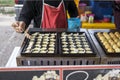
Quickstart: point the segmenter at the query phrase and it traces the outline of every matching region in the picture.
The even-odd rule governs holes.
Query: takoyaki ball
[[[49,45],[49,47],[55,47],[55,45]]]
[[[67,45],[62,45],[63,48],[64,46],[64,48],[69,46]]]
[[[67,45],[69,43],[67,42],[62,42],[62,44]]]
[[[35,38],[32,38],[32,39],[29,40],[32,41],[34,42],[35,40]]]
[[[35,39],[37,37],[35,36],[31,36],[30,39],[31,41],[31,39]]]
[[[88,45],[88,42],[83,42],[84,45]]]
[[[79,54],[84,54],[86,52],[84,51],[78,51]]]
[[[91,48],[85,48],[86,52],[87,51],[91,50]]]
[[[104,37],[105,36],[109,34],[107,32],[103,32]]]
[[[44,34],[41,34],[42,37],[44,37]]]
[[[43,34],[46,36],[47,36],[51,35],[48,33]]]
[[[46,45],[50,42],[42,42],[42,46],[44,43]]]
[[[64,51],[63,54],[69,54],[69,52],[68,51]]]
[[[84,49],[82,48],[78,48],[79,51],[84,51]]]
[[[108,40],[109,43],[114,42],[111,38],[110,40]]]
[[[48,48],[48,50],[52,51],[56,50],[53,48]]]
[[[114,49],[110,48],[106,50],[108,51],[106,52],[113,53],[114,51]]]
[[[63,48],[64,51],[68,51],[70,49],[67,48]]]
[[[55,45],[55,43],[54,42],[50,42],[49,45]]]
[[[104,45],[106,49],[112,48],[113,47],[109,44],[105,44],[107,45]]]
[[[69,35],[63,34],[65,35],[61,35],[61,37],[67,37]]]
[[[51,41],[48,39],[43,39],[44,43],[45,42]]]
[[[73,34],[73,36],[78,36],[79,34],[80,33],[77,33]]]
[[[109,33],[110,37],[114,38],[112,37],[116,36],[111,32]]]
[[[89,45],[84,45],[85,48],[89,48]]]
[[[33,51],[38,51],[42,49],[34,47],[32,50]]]
[[[66,39],[66,37],[61,37],[61,39]]]
[[[63,32],[62,31],[61,35],[65,35],[67,33]]]
[[[68,39],[68,41],[75,41],[72,39]]]
[[[94,53],[90,50],[88,51],[85,52],[87,53]]]
[[[51,39],[55,39],[55,36],[50,36]]]
[[[85,36],[85,33],[81,34],[78,36]]]
[[[99,39],[101,40],[105,40],[107,39],[103,36],[100,36]]]
[[[75,39],[79,39],[79,37],[74,37]]]
[[[75,43],[68,43],[71,45],[75,45]]]
[[[120,34],[119,32],[118,32],[113,33],[117,36],[119,36]]]
[[[31,46],[29,46],[25,49],[29,50],[33,47]]]
[[[111,46],[115,45],[115,42],[111,42],[111,44],[110,42]]]
[[[108,35],[104,37],[108,40],[109,40],[112,38]]]
[[[47,48],[42,47],[41,50],[42,51],[46,51]]]
[[[35,47],[40,48],[41,48],[41,45],[36,44]]]
[[[39,45],[41,42],[42,41],[36,41],[38,42],[34,43]]]
[[[117,41],[117,46],[120,47],[120,40],[118,43]]]
[[[54,36],[58,34],[56,33],[53,33],[51,34],[50,35]]]
[[[34,42],[33,43],[29,43],[29,45],[27,46],[32,47],[34,43]]]
[[[71,51],[70,50],[70,54],[77,54],[79,52]]]
[[[79,37],[82,39],[83,39],[87,38],[84,36]]]
[[[66,42],[68,40],[66,39],[62,39],[63,42]]]
[[[43,40],[41,39],[37,39],[38,42],[41,42]]]
[[[68,39],[72,39],[74,38],[69,36]]]
[[[77,45],[77,47],[81,48],[83,46],[81,45]]]
[[[109,41],[106,39],[104,39],[100,41],[103,43]]]
[[[110,33],[109,34],[112,39],[116,38],[116,37],[112,32]]]
[[[70,33],[69,35],[68,33],[68,36],[72,36],[73,34],[74,33]]]
[[[39,34],[40,33],[36,32],[31,35],[34,36],[35,36]]]
[[[42,39],[42,36],[37,36],[39,37],[35,37],[38,39]]]
[[[70,45],[70,48],[76,48],[76,46],[74,45]]]
[[[40,53],[47,53],[47,51],[41,50]]]
[[[40,52],[35,50],[33,51],[31,52],[33,53],[38,53]]]
[[[48,51],[48,53],[54,53],[54,51],[50,50],[52,51]]]
[[[116,53],[120,53],[120,48],[116,48],[115,51]]]
[[[115,43],[119,42],[119,39],[115,38],[114,41]]]
[[[43,48],[46,48],[48,46],[46,45],[42,45]]]
[[[49,39],[49,37],[45,37],[42,39]]]
[[[76,42],[77,45],[80,45],[82,43],[80,42]]]
[[[82,39],[82,41],[88,41],[86,39]]]
[[[106,41],[104,42],[103,43],[104,46],[110,44]]]
[[[103,35],[100,31],[99,33],[98,31],[97,36],[102,36]]]
[[[78,39],[75,39],[75,41],[80,42],[82,40]]]
[[[115,44],[111,47],[113,47],[113,49],[117,49],[119,47]]]
[[[77,49],[75,47],[71,48],[73,47],[70,48],[71,52],[72,51]]]

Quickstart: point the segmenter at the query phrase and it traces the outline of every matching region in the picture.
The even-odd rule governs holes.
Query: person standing
[[[30,0],[26,0],[24,3],[24,5],[20,14],[20,16],[18,20],[19,21],[17,21],[12,24],[13,28],[17,31],[15,32],[23,32],[29,25],[32,19],[34,19],[34,27],[41,28],[67,28],[67,20],[66,11],[67,9],[70,15],[70,17],[77,17],[78,15],[77,9],[75,4],[74,1],[75,0],[32,0],[34,1]]]
[[[117,29],[120,29],[120,0],[115,0],[114,3],[113,7],[114,11],[114,21]]]

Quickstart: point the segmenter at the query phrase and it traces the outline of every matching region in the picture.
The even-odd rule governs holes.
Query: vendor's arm
[[[77,7],[76,6],[74,0],[66,0],[65,5],[66,3],[66,7],[71,18],[72,17],[77,17],[78,15]]]
[[[34,9],[35,11],[34,7],[35,1],[31,1],[27,0],[24,2],[24,5],[21,11],[18,21],[14,22],[12,25],[12,26],[15,30],[16,32],[20,32],[20,33],[26,30],[26,29],[29,25],[34,16]]]
[[[26,26],[24,27],[27,28],[31,22],[31,21],[33,18],[35,14],[34,11],[35,13],[35,1],[30,0],[26,0],[24,3],[23,7],[20,14],[18,21],[22,21],[25,22]]]

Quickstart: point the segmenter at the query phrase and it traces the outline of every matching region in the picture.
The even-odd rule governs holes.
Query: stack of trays
[[[31,36],[31,38],[29,39],[25,38],[21,51],[21,55],[23,56],[38,57],[55,57],[53,56],[61,57],[59,56],[65,57],[69,56],[71,57],[75,56],[77,57],[84,56],[88,57],[86,56],[94,56],[97,54],[94,51],[92,46],[87,37],[85,32],[50,32],[44,31],[46,32],[40,31],[42,32],[30,32]]]
[[[62,55],[67,56],[77,56],[75,57],[80,56],[93,56],[94,54],[94,53],[88,39],[85,33],[83,32],[78,32],[80,33],[74,32],[70,33],[72,32],[62,32],[60,35],[60,50]]]
[[[110,32],[99,32],[95,33],[95,35],[99,43],[100,44],[107,55],[115,56],[119,56],[120,54],[120,32],[119,32],[115,30],[111,30]]]

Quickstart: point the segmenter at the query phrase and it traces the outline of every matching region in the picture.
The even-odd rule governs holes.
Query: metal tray
[[[58,49],[57,45],[58,45],[57,33],[52,31],[37,31],[37,32],[43,34],[48,33],[52,34],[50,33],[56,33],[55,40],[56,38],[55,45],[54,50],[55,48],[54,53],[46,53],[48,52],[44,53],[39,53],[41,52],[36,53],[28,52],[26,54],[25,50],[27,47],[30,40],[31,39],[26,38],[24,39],[23,44],[21,50],[21,54],[22,56],[35,57],[50,57],[59,56]],[[36,31],[32,30],[34,31],[29,31],[29,34],[32,34],[36,32]],[[34,44],[36,43],[36,40],[35,40],[32,48],[34,48]],[[48,50],[48,45],[47,48]],[[42,42],[44,42],[43,40]]]
[[[85,32],[71,32],[67,31],[69,32],[63,32],[59,33],[58,37],[59,35],[59,42],[60,46],[59,44],[59,49],[61,56],[66,57],[92,57],[96,55],[96,54],[92,46],[93,46],[90,42]],[[89,46],[90,50],[91,48],[92,53],[86,53],[85,46],[84,48],[83,43],[79,44],[83,46],[81,46],[82,49],[84,49],[84,53],[79,53],[79,50],[78,53],[72,53],[72,51],[70,54],[70,51],[71,51],[70,48],[70,44],[68,40],[68,36],[66,42],[68,42],[68,47],[67,47],[69,50],[68,51],[69,53],[62,53],[64,52],[63,47],[61,36],[62,33],[65,33],[69,35],[70,34],[76,34],[81,35],[81,37],[85,37],[86,41],[84,42],[87,42]],[[74,38],[73,38],[73,42],[75,42]],[[76,48],[80,48],[81,47],[77,47],[77,45]],[[81,39],[80,37],[78,38]],[[71,36],[73,37],[75,36]],[[78,44],[74,44],[76,45]],[[72,46],[71,48],[73,48]],[[82,40],[81,41],[82,43]]]
[[[120,56],[120,53],[118,52],[108,52],[104,45],[103,44],[100,40],[98,36],[97,35],[98,32],[95,32],[94,35],[96,38],[98,42],[104,51],[107,56],[110,56],[114,57],[112,56],[116,57]],[[106,32],[108,33],[113,32],[111,33],[119,32],[120,34],[120,30],[112,29],[114,30],[104,31],[100,31],[101,33]]]

